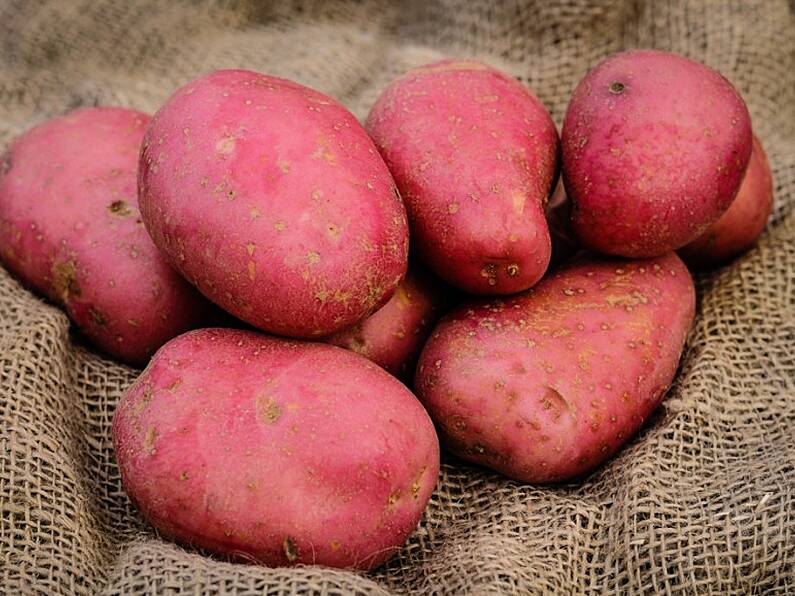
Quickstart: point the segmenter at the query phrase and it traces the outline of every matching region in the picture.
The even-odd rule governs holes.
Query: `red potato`
[[[701,236],[680,250],[679,254],[689,265],[699,267],[709,267],[728,261],[749,249],[754,244],[765,228],[773,207],[773,183],[770,165],[761,143],[755,135],[749,164],[738,194],[727,211]]]
[[[350,112],[329,97],[292,82],[244,70],[223,70],[201,77],[178,90],[155,115],[145,137],[141,157],[139,188],[142,217],[153,239],[180,272],[214,302],[241,319],[261,329],[283,335],[299,337],[323,337],[352,325],[387,302],[405,273],[407,264],[408,230],[405,211],[391,175],[365,131]]]
[[[200,326],[211,311],[210,305],[167,264],[150,239],[140,219],[136,194],[136,177],[139,148],[149,116],[137,111],[118,108],[87,108],[47,121],[17,138],[3,155],[0,173],[0,259],[5,267],[31,287],[63,306],[76,326],[99,348],[127,363],[141,365],[167,340],[193,327]]]
[[[421,349],[431,330],[442,313],[442,309],[447,301],[445,289],[436,279],[416,265],[410,265],[409,271],[388,303],[376,312],[353,327],[345,330],[327,339],[328,343],[351,350],[371,360],[392,374],[400,378],[413,373],[415,363]]]
[[[558,173],[558,135],[551,117],[537,98],[516,80],[479,62],[447,60],[415,69],[392,83],[376,101],[365,124],[393,174],[404,199],[409,216],[413,246],[421,260],[445,281],[465,291],[480,294],[507,294],[524,290],[536,283],[546,271],[550,256],[550,240],[543,209]]]
[[[162,533],[180,541],[239,559],[271,566],[309,564],[370,569],[388,559],[416,527],[437,480],[439,468],[439,444],[429,417],[408,389],[376,365],[354,353],[331,346],[270,338],[253,332],[227,329],[204,329],[182,335],[165,345],[119,403],[113,422],[114,445],[125,489],[147,519]]]
[[[593,68],[578,85],[567,109],[562,132],[563,176],[567,192],[573,203],[572,227],[584,246],[607,254],[635,257],[656,256],[677,249],[698,237],[727,210],[738,190],[751,154],[752,138],[750,118],[745,103],[729,82],[716,71],[676,54],[649,50],[637,50],[614,54]]]
[[[695,299],[693,282],[685,266],[673,252],[659,258],[632,261],[577,258],[527,292],[501,300],[474,302],[447,315],[433,332],[420,357],[415,385],[418,395],[436,423],[442,442],[454,453],[467,460],[485,465],[517,480],[542,483],[566,481],[587,474],[615,453],[638,429],[662,399],[675,374],[685,339],[694,317]]]

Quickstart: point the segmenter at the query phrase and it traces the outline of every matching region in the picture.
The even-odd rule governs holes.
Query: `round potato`
[[[572,227],[584,246],[600,252],[630,257],[656,256],[677,249],[698,237],[727,210],[737,192],[749,160],[752,144],[751,122],[746,105],[729,81],[707,66],[672,53],[648,50],[636,50],[614,54],[593,68],[577,86],[568,107],[562,130],[563,175],[567,193],[573,202]]]
[[[752,155],[744,178],[738,193],[728,210],[701,236],[678,252],[688,264],[695,267],[708,267],[723,263],[746,251],[754,244],[765,228],[773,207],[773,181],[770,165],[762,145],[758,138],[754,136]]]
[[[271,566],[309,564],[369,569],[386,560],[414,530],[438,479],[439,449],[433,425],[418,401],[402,384],[373,363],[349,351],[326,345],[275,339],[252,332],[227,329],[205,329],[184,334],[165,345],[119,403],[113,422],[114,445],[125,489],[147,519],[162,533],[186,543],[238,558]]]
[[[64,307],[71,319],[89,340],[111,355],[130,364],[141,365],[167,340],[204,322],[214,308],[174,271],[152,243],[141,221],[136,192],[136,175],[140,145],[149,116],[134,110],[104,107],[82,109],[40,124],[14,141],[0,160],[0,259],[5,267],[30,286]]]
[[[371,360],[399,378],[412,377],[417,358],[433,326],[442,314],[442,309],[448,301],[446,289],[436,278],[413,262],[406,276],[388,302],[374,314],[354,326],[328,338],[327,342],[353,351]]]
[[[241,319],[261,329],[293,337],[323,337],[350,326],[388,301],[407,268],[408,232],[405,210],[391,175],[365,131],[350,112],[329,97],[296,83],[244,70],[223,70],[201,77],[178,90],[156,114],[146,132],[141,157],[139,188],[142,217],[153,239],[180,272],[214,302]]]

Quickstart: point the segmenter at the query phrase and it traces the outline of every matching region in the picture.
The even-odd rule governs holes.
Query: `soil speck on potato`
[[[480,273],[481,277],[489,279],[488,280],[489,285],[496,285],[497,282],[496,277],[496,268],[494,264],[485,264],[482,268]]]
[[[80,297],[81,293],[80,285],[78,285],[76,267],[74,261],[70,260],[65,262],[57,262],[52,265],[53,289],[65,304],[72,298]]]
[[[289,562],[294,562],[298,559],[299,553],[297,546],[293,538],[288,536],[283,539],[282,548],[284,553],[286,557]]]
[[[144,439],[143,446],[144,451],[153,454],[156,452],[155,444],[157,436],[157,431],[154,427],[150,427],[147,432]]]
[[[273,424],[278,421],[282,414],[282,409],[280,405],[274,401],[273,397],[266,395],[259,395],[256,399],[256,410],[258,419],[267,424]]]
[[[150,387],[145,387],[143,391],[142,397],[135,405],[133,409],[133,416],[139,416],[150,402],[152,395],[152,391]]]
[[[121,217],[127,217],[133,213],[133,209],[129,206],[127,202],[123,200],[117,200],[112,202],[108,206],[108,210],[114,215]]]

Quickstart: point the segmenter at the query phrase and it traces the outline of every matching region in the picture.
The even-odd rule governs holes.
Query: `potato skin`
[[[379,310],[354,326],[330,337],[326,342],[353,351],[369,359],[399,378],[413,377],[414,366],[425,341],[449,300],[445,287],[431,274],[415,263],[411,263],[405,278],[398,287],[391,299]]]
[[[0,259],[5,267],[29,286],[64,307],[72,321],[96,345],[118,359],[137,365],[143,364],[167,340],[203,322],[212,306],[174,271],[156,249],[140,220],[136,191],[136,174],[139,148],[149,116],[135,110],[103,107],[81,109],[35,126],[13,142],[0,161]]]
[[[365,124],[395,178],[407,207],[411,229],[413,250],[440,278],[465,291],[478,294],[508,294],[526,289],[541,279],[550,259],[550,240],[543,209],[558,173],[558,137],[554,123],[543,105],[528,89],[510,77],[479,62],[446,60],[416,69],[393,82],[376,101]]]
[[[323,337],[353,324],[388,301],[407,267],[408,231],[405,209],[386,165],[354,116],[333,99],[296,83],[244,70],[221,70],[198,79],[179,89],[155,115],[145,137],[141,157],[139,192],[143,219],[157,246],[166,253],[175,267],[210,299],[239,318],[263,330],[294,337]]]
[[[697,239],[681,249],[679,253],[688,265],[700,268],[714,266],[725,262],[748,250],[753,245],[764,230],[773,208],[773,183],[770,165],[762,145],[758,138],[754,136],[751,158],[738,194],[727,211]]]
[[[253,332],[215,328],[186,333],[165,345],[121,400],[113,420],[114,445],[125,489],[147,519],[161,532],[180,541],[243,560],[258,562],[269,566],[311,564],[369,569],[386,560],[414,529],[436,484],[439,466],[439,446],[432,424],[419,402],[402,384],[371,362],[351,352],[327,345],[276,339]]]
[[[750,156],[752,141],[751,125],[747,107],[730,82],[709,67],[672,53],[647,50],[637,50],[614,54],[593,68],[578,85],[567,109],[562,132],[563,176],[567,192],[574,204],[573,228],[584,246],[607,254],[635,257],[657,256],[678,248],[695,239],[728,208],[738,190]]]
[[[685,266],[673,252],[658,258],[628,261],[578,257],[527,292],[502,300],[474,302],[447,315],[433,332],[419,359],[415,389],[436,423],[443,444],[454,453],[470,461],[483,464],[519,481],[542,483],[566,481],[588,473],[616,452],[637,430],[662,399],[674,376],[685,339],[694,317],[695,301],[693,282]]]

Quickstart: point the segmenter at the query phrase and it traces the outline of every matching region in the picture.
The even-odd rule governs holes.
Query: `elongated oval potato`
[[[40,124],[16,139],[4,154],[0,174],[0,261],[26,284],[64,307],[72,321],[92,342],[111,355],[130,364],[143,364],[164,342],[193,327],[201,325],[212,309],[210,305],[173,270],[155,247],[141,222],[136,192],[137,155],[149,116],[134,110],[104,107],[82,109]]]
[[[446,447],[464,459],[486,465],[510,477],[527,482],[560,482],[588,473],[616,452],[637,430],[661,400],[672,381],[695,310],[694,286],[689,272],[674,253],[652,259],[627,261],[577,258],[527,292],[507,299],[473,303],[446,316],[431,336],[420,357],[415,390],[433,418]]]
[[[749,160],[752,144],[751,122],[746,104],[728,80],[707,66],[672,53],[650,50],[633,50],[612,55],[590,70],[574,91],[565,116],[562,133],[563,176],[567,193],[573,202],[572,227],[584,246],[602,253],[631,257],[657,256],[679,248],[698,237],[726,211],[737,193]]]
[[[773,182],[771,168],[761,142],[754,136],[751,158],[738,194],[727,211],[707,231],[694,241],[682,248],[679,252],[682,257],[690,266],[707,267],[724,263],[749,249],[757,240],[764,230],[773,208]]]
[[[196,80],[177,90],[153,118],[145,136],[141,158],[139,189],[142,215],[155,244],[163,250],[177,269],[209,298],[239,318],[263,330],[294,337],[322,337],[352,325],[388,301],[407,268],[408,232],[405,210],[390,173],[373,144],[353,115],[333,99],[296,83],[244,70],[221,70]]]
[[[442,316],[442,309],[449,300],[445,287],[431,274],[413,262],[405,277],[390,300],[374,314],[355,325],[328,338],[327,342],[353,351],[373,361],[398,378],[413,377],[414,367],[424,343],[438,319]]]
[[[480,62],[447,60],[415,69],[392,83],[380,96],[368,116],[366,126],[394,176],[405,201],[410,220],[413,250],[440,278],[468,292],[480,294],[507,294],[524,290],[536,283],[546,271],[550,256],[550,240],[543,209],[558,173],[558,135],[553,121],[541,102],[524,86],[507,75]]]
[[[439,449],[433,425],[420,404],[402,384],[373,363],[349,351],[327,345],[275,339],[252,332],[227,329],[205,329],[185,334],[164,345],[120,402],[113,421],[114,445],[125,488],[142,513],[159,531],[177,540],[227,555],[272,566],[310,564],[369,569],[386,560],[414,530],[438,479]]]

